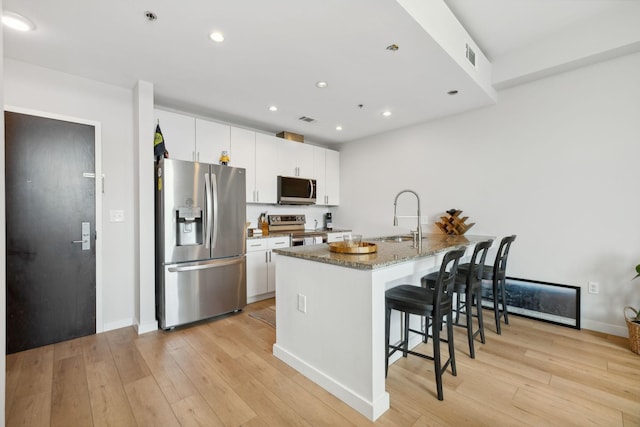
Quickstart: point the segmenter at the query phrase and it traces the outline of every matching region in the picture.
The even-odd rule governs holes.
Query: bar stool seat
[[[385,296],[386,309],[385,316],[386,362],[385,376],[388,372],[389,357],[399,349],[405,358],[410,354],[434,361],[434,367],[438,399],[443,401],[442,375],[450,365],[453,376],[457,375],[455,359],[453,336],[453,328],[451,320],[452,306],[452,294],[458,262],[464,253],[464,249],[457,249],[445,253],[434,288],[432,289],[406,284],[397,286],[386,291]],[[429,323],[432,323],[433,339],[433,356],[420,353],[408,349],[409,332],[414,332],[424,337],[424,343],[429,339]],[[392,310],[400,311],[404,316],[404,327],[401,342],[397,345],[390,344],[390,319]],[[424,332],[409,328],[410,314],[424,316],[428,321]],[[441,363],[440,340],[448,343],[449,356],[445,363]],[[443,340],[439,336],[443,320],[446,316],[447,339]],[[448,273],[446,267],[450,267]]]
[[[466,271],[461,270],[462,263],[459,265],[455,280],[454,291],[457,295],[455,314],[454,326],[465,327],[467,331],[469,350],[471,358],[475,358],[475,351],[474,340],[479,334],[482,345],[486,342],[485,338],[482,307],[481,285],[482,283],[482,268],[484,264],[488,250],[494,241],[488,240],[475,245],[473,253],[470,262]],[[438,273],[433,273],[423,277],[421,281],[422,286],[428,288],[434,288]],[[459,318],[461,313],[465,314],[466,320],[465,324],[459,324]],[[477,317],[478,321],[478,328],[474,331],[473,322],[473,317]],[[477,314],[473,315],[472,308],[475,304]],[[464,311],[462,311],[462,301],[464,304]]]

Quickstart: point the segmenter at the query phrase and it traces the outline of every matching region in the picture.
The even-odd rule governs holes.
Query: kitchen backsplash
[[[280,214],[304,214],[306,218],[305,229],[314,229],[315,225],[314,220],[317,220],[317,228],[324,228],[324,214],[327,212],[331,212],[335,215],[335,208],[328,208],[325,206],[319,206],[271,205],[267,205],[247,204],[246,213],[247,211],[247,222],[251,223],[250,228],[256,228],[260,214],[266,211],[267,215]],[[334,226],[336,224],[334,218]]]

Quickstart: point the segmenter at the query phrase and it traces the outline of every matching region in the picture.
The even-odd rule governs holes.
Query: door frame
[[[102,256],[103,226],[102,203],[102,196],[104,192],[104,176],[102,170],[102,152],[101,129],[101,122],[93,121],[75,117],[26,108],[19,107],[8,105],[4,105],[4,111],[5,111],[57,120],[92,126],[94,127],[94,147],[95,183],[95,222],[96,238],[95,242],[96,260],[95,278],[96,288],[96,334],[104,331],[103,317],[102,278],[102,271],[103,263]]]

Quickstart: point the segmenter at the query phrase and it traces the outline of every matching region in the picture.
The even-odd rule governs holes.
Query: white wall
[[[137,257],[134,251],[134,223],[136,213],[134,209],[134,150],[138,150],[134,138],[133,117],[133,91],[30,65],[5,58],[4,63],[4,104],[100,122],[102,126],[102,159],[105,178],[105,191],[103,195],[103,236],[97,236],[103,239],[103,324],[105,330],[131,325],[134,317],[135,261]],[[125,221],[121,223],[109,223],[109,213],[111,209],[125,210]]]
[[[341,149],[341,206],[336,210],[342,224],[352,224],[354,231],[367,235],[404,232],[415,225],[415,218],[401,220],[399,229],[392,228],[393,200],[396,193],[405,188],[415,189],[421,195],[423,215],[428,215],[432,225],[446,209],[459,208],[476,224],[469,234],[519,235],[511,250],[508,276],[582,286],[582,327],[623,335],[627,333],[622,313],[624,305],[640,306],[640,283],[631,283],[635,265],[640,263],[640,166],[640,54],[633,54],[502,91],[495,106],[430,122],[347,144]],[[404,194],[398,202],[400,214],[415,215],[415,200]],[[587,293],[587,281],[599,282],[600,294]],[[365,182],[370,191],[361,191]]]
[[[630,283],[634,267],[640,260],[640,225],[636,222],[640,209],[637,187],[640,171],[636,164],[640,154],[640,55],[634,54],[499,92],[499,105],[350,143],[341,148],[341,206],[330,210],[335,213],[334,226],[348,228],[366,235],[393,233],[414,227],[415,219],[401,219],[399,230],[392,227],[393,199],[397,192],[408,187],[421,193],[423,212],[432,224],[444,210],[455,207],[463,210],[476,224],[472,234],[518,235],[510,260],[509,275],[519,277],[583,286],[583,327],[625,335],[622,307],[627,304],[640,306],[640,283]],[[103,317],[106,330],[134,323],[135,261],[135,185],[134,151],[138,149],[134,129],[133,91],[6,59],[4,63],[5,104],[102,122],[103,168],[106,180],[103,198],[104,236]],[[400,197],[399,214],[412,215],[416,205],[408,194]],[[108,223],[110,209],[125,210],[125,223]],[[264,209],[285,213],[282,207],[248,207],[248,220],[255,222],[256,213]],[[586,294],[588,280],[600,283],[600,295]],[[308,208],[308,220],[317,217],[321,225],[323,208]]]

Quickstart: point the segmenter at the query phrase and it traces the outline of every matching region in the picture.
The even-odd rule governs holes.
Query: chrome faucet
[[[414,245],[418,250],[422,250],[422,237],[421,218],[420,199],[418,195],[415,191],[406,189],[401,191],[395,196],[394,205],[394,212],[393,225],[398,227],[397,208],[397,201],[400,195],[406,192],[411,193],[415,195],[417,200],[417,243],[415,240],[416,236],[414,234]]]

